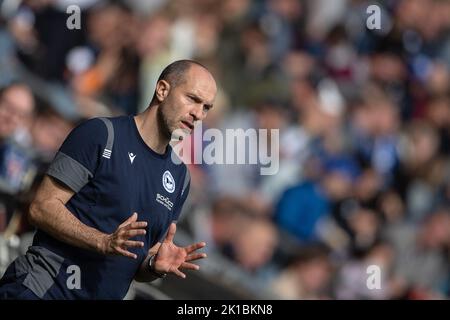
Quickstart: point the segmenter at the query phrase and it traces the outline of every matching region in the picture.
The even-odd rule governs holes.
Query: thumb
[[[171,242],[173,242],[174,236],[176,232],[176,225],[177,224],[173,223],[172,222],[170,226],[165,240]]]
[[[136,221],[137,221],[138,215],[135,211],[130,217],[119,226],[119,228],[123,227]]]

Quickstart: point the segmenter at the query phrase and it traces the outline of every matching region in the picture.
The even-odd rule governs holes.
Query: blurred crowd
[[[166,65],[177,59],[194,59],[207,66],[217,78],[219,90],[215,105],[202,126],[203,130],[235,128],[279,129],[280,166],[277,175],[260,175],[260,165],[189,164],[192,179],[190,196],[185,206],[180,226],[194,238],[208,242],[207,250],[222,255],[237,265],[256,287],[267,289],[280,299],[448,299],[450,295],[450,2],[443,0],[388,0],[376,3],[362,0],[151,0],[82,0],[2,0],[0,11],[0,266],[9,260],[5,248],[11,248],[33,231],[24,216],[49,163],[70,130],[80,122],[91,117],[134,114],[145,109],[151,98],[157,78]],[[65,10],[71,3],[81,7],[81,29],[69,30],[65,24],[70,14]],[[367,7],[377,3],[381,14],[380,29],[370,30],[366,27]],[[381,286],[375,289],[368,287],[369,265],[377,265],[381,271]]]

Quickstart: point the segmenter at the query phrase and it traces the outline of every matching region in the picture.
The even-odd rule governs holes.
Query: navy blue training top
[[[31,248],[37,249],[40,260],[45,261],[47,271],[52,277],[54,283],[43,285],[50,288],[41,292],[43,298],[86,299],[123,299],[140,265],[146,257],[148,249],[163,239],[171,222],[177,220],[184,202],[189,192],[190,178],[187,168],[173,153],[172,147],[168,146],[164,154],[158,154],[146,145],[138,130],[133,116],[123,116],[114,118],[97,118],[86,121],[74,129],[68,136],[55,157],[47,173],[76,192],[66,205],[67,209],[85,224],[108,234],[112,233],[136,211],[138,215],[138,221],[148,221],[146,236],[139,236],[129,239],[143,241],[145,245],[141,248],[127,248],[137,254],[139,258],[133,259],[121,256],[108,256],[75,247],[58,240],[38,229]],[[71,277],[78,266],[80,279],[78,285]]]

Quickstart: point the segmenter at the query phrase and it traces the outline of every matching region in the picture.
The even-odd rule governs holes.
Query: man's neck
[[[157,120],[157,110],[158,106],[152,106],[134,117],[138,131],[145,143],[155,152],[160,154],[164,154],[169,143],[171,139],[168,139],[160,132]]]

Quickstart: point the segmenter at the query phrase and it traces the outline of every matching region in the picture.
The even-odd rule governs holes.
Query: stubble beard
[[[157,117],[158,129],[162,136],[164,138],[170,141],[172,134],[169,123],[166,116],[164,114],[161,107],[159,107],[157,111]]]

